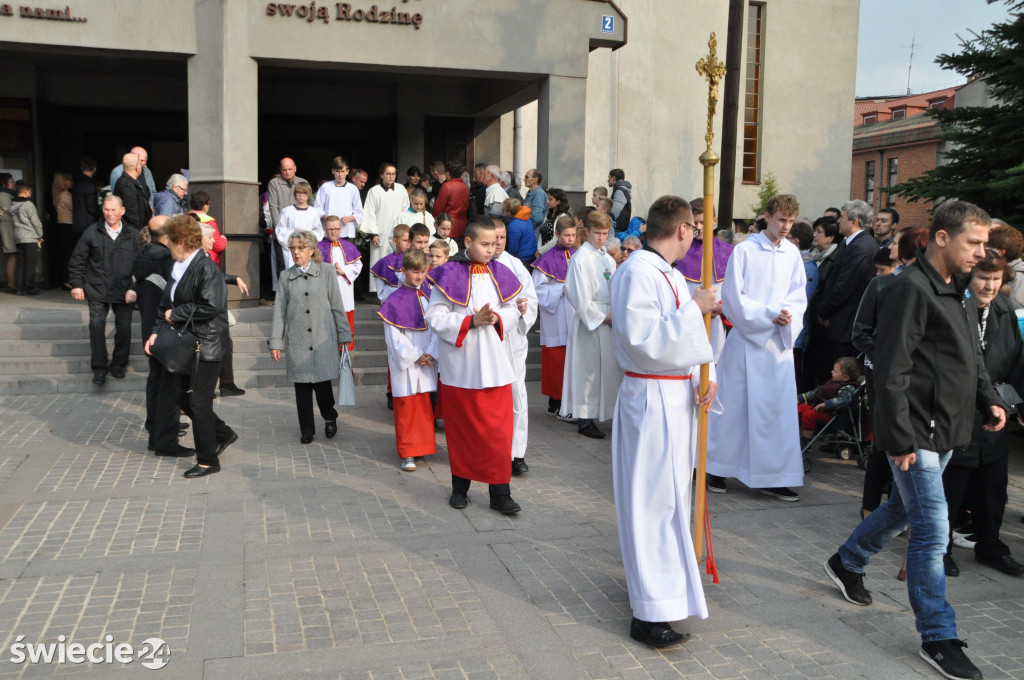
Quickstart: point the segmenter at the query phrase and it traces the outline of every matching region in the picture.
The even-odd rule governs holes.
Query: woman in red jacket
[[[226,238],[220,233],[216,220],[208,214],[211,200],[207,192],[201,190],[191,193],[189,200],[190,215],[202,225],[212,228],[214,232],[213,239],[213,248],[207,252],[211,260],[220,268],[222,259],[221,255],[226,247]]]

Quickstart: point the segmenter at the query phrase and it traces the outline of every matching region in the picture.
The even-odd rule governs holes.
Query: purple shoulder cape
[[[560,246],[556,246],[534,261],[533,268],[538,270],[549,277],[564,283],[567,273],[569,260],[576,251],[575,247],[567,249]]]
[[[472,279],[470,272],[472,264],[465,260],[455,259],[430,271],[427,276],[428,281],[439,290],[448,299],[461,306],[467,306],[470,298]],[[520,292],[522,285],[511,269],[497,261],[491,261],[485,265],[488,269],[491,278],[502,302],[512,299]]]
[[[402,257],[402,253],[394,252],[382,258],[371,267],[371,273],[378,278],[384,281],[389,285],[396,288],[400,285],[397,276],[397,272],[401,271]]]
[[[404,285],[400,286],[397,291],[390,295],[378,311],[378,316],[386,323],[399,328],[413,330],[426,330],[427,326],[424,319],[421,305],[418,299],[421,295],[429,299],[429,290],[423,290],[426,284],[418,291]]]
[[[361,258],[359,250],[351,243],[341,238],[339,242],[345,261],[344,264],[349,264]],[[318,242],[318,247],[325,263],[330,263],[331,251],[331,242],[325,239]]]
[[[702,243],[695,239],[684,258],[676,261],[674,266],[689,282],[700,282],[702,265]],[[724,279],[728,261],[735,247],[716,238],[712,238],[713,248],[713,281],[720,284]]]

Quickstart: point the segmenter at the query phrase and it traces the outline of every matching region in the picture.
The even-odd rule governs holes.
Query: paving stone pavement
[[[938,678],[917,656],[918,640],[904,585],[895,580],[906,544],[899,538],[873,561],[866,580],[876,599],[872,608],[846,604],[822,572],[822,563],[854,527],[863,473],[854,464],[817,453],[799,504],[783,504],[740,487],[709,498],[720,584],[704,577],[711,618],[679,624],[694,635],[685,646],[658,652],[635,643],[626,636],[630,614],[618,542],[611,486],[610,441],[589,440],[545,414],[538,383],[530,383],[530,473],[513,481],[513,494],[525,509],[511,519],[489,510],[483,485],[474,485],[464,512],[447,507],[450,475],[442,431],[439,452],[410,474],[400,471],[382,388],[359,387],[357,407],[345,410],[337,438],[300,446],[291,389],[250,390],[246,396],[217,400],[216,410],[241,436],[224,455],[222,473],[197,480],[181,478],[191,459],[160,459],[146,452],[143,395],[130,392],[0,397],[0,632],[0,679],[90,673],[95,677],[153,677],[140,658],[129,664],[11,663],[13,643],[98,642],[141,644],[150,637],[164,640],[170,652],[165,677],[260,680],[281,678],[366,679],[608,679]],[[969,552],[955,550],[963,575],[949,581],[948,594],[970,653],[989,679],[1024,678],[1024,584],[975,563]],[[1013,437],[1011,488],[1004,537],[1018,557],[1024,556],[1024,439]]]

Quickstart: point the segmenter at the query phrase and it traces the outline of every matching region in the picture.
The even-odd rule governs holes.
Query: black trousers
[[[225,344],[225,354],[219,377],[221,387],[226,384],[231,385],[235,385],[233,370],[233,343],[229,335]]]
[[[26,244],[17,244],[15,279],[16,284],[14,287],[23,292],[36,289],[36,273],[40,251],[39,245],[35,242]]]
[[[204,465],[215,465],[219,463],[216,452],[218,445],[228,440],[234,431],[220,419],[213,410],[214,391],[221,368],[221,362],[200,361],[198,369],[190,376],[181,376],[181,386],[187,406],[185,410],[191,421],[197,456],[197,463]]]
[[[861,508],[872,512],[880,506],[883,493],[888,495],[891,490],[892,480],[892,471],[889,465],[886,452],[880,451],[872,443],[872,449],[867,458]],[[865,367],[864,374],[866,385],[865,393],[868,404],[868,423],[873,422],[874,394],[874,383],[873,372],[871,368]]]
[[[314,383],[294,383],[297,411],[301,435],[315,435],[315,424],[313,412],[313,394],[315,393],[318,407],[321,415],[325,421],[337,421],[338,415],[335,406],[335,399],[331,380]]]
[[[108,359],[105,333],[107,312],[113,308],[115,322],[114,350],[109,362],[110,367],[125,368],[128,363],[131,339],[132,304],[124,303],[110,303],[88,299],[91,354],[91,364],[93,372],[106,374],[108,370]]]
[[[59,248],[53,243],[49,244],[56,249],[57,253],[55,257],[56,267],[51,277],[55,286],[59,286],[68,281],[69,274],[68,269],[68,265],[71,255],[80,235],[75,233],[71,224],[57,224]]]
[[[471,480],[459,477],[453,474],[452,477],[452,484],[453,492],[467,494],[471,484]],[[510,484],[489,484],[489,494],[491,498],[498,498],[510,495]]]
[[[994,558],[1011,554],[1009,548],[998,538],[1007,501],[1008,467],[1008,456],[975,468],[949,464],[943,474],[943,483],[951,527],[967,504],[972,508],[972,525],[976,542],[975,555]]]
[[[149,373],[146,384],[146,407],[147,411],[145,427],[150,434],[150,439],[156,450],[168,450],[178,443],[177,433],[180,421],[180,396],[181,382],[179,377],[168,372],[159,361],[149,356]]]

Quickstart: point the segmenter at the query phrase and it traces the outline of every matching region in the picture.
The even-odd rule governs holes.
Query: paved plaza
[[[684,646],[659,653],[627,638],[630,615],[616,531],[610,468],[610,439],[594,442],[543,413],[538,383],[530,383],[530,475],[513,480],[513,494],[525,510],[510,519],[487,508],[485,487],[474,484],[467,510],[448,508],[450,473],[441,432],[439,453],[412,473],[400,472],[382,387],[359,387],[357,407],[345,410],[337,438],[299,445],[292,389],[253,389],[244,397],[217,400],[216,410],[241,436],[222,458],[223,472],[191,482],[181,477],[193,460],[158,458],[146,451],[143,395],[131,392],[0,397],[0,678],[92,673],[94,677],[244,678],[503,679],[669,678],[714,679],[940,677],[922,662],[904,584],[896,580],[906,543],[899,538],[871,564],[866,583],[876,602],[865,609],[846,604],[824,574],[821,565],[856,524],[862,473],[855,464],[817,453],[799,504],[784,504],[744,489],[709,498],[721,583],[704,578],[711,618],[683,624],[695,637]],[[1024,584],[976,563],[969,552],[954,549],[964,574],[950,581],[949,594],[971,657],[990,679],[1024,677]],[[161,671],[130,665],[12,663],[11,646],[19,635],[25,643],[55,642],[58,636],[87,645],[111,635],[115,644],[162,638],[172,655]],[[1024,557],[1024,440],[1014,437],[1011,488],[1004,534],[1016,557]]]

